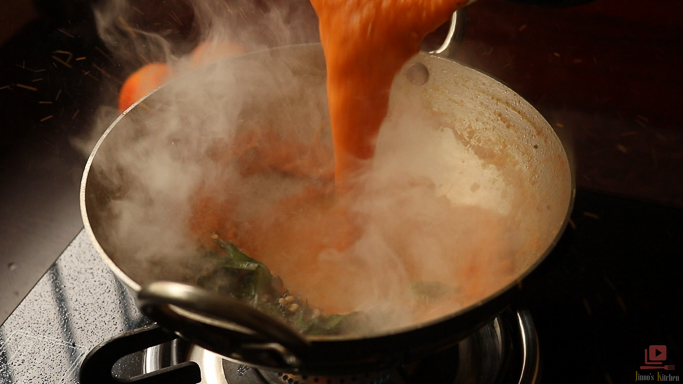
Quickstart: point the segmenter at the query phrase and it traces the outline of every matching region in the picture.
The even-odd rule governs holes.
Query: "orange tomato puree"
[[[363,161],[373,158],[376,138],[382,122],[387,113],[390,87],[395,76],[409,59],[418,53],[422,39],[450,18],[453,12],[466,4],[467,0],[311,0],[319,19],[319,26],[321,41],[325,54],[327,69],[328,99],[333,135],[335,163],[335,177],[339,192],[351,187],[351,177],[363,167]]]

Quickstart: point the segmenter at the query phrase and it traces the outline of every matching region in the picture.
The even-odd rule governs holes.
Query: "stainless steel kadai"
[[[479,191],[470,195],[471,203],[506,213],[516,229],[516,242],[523,245],[508,262],[512,269],[509,276],[477,300],[444,316],[422,323],[360,336],[306,336],[268,315],[226,296],[184,283],[189,266],[174,270],[173,262],[163,263],[156,268],[141,268],[132,260],[135,256],[112,229],[115,203],[131,189],[131,182],[144,188],[146,180],[136,180],[112,160],[125,155],[125,144],[132,138],[142,138],[152,130],[173,129],[154,123],[160,115],[169,114],[190,127],[212,118],[202,112],[178,111],[178,103],[168,103],[168,96],[182,91],[180,84],[193,84],[229,110],[234,101],[221,90],[240,91],[241,119],[248,119],[250,110],[254,119],[273,121],[289,121],[307,116],[310,109],[315,108],[311,129],[325,121],[325,63],[321,46],[315,44],[277,48],[249,53],[184,75],[158,90],[119,117],[107,130],[95,147],[85,169],[81,191],[81,208],[86,229],[102,258],[121,281],[137,295],[141,309],[163,327],[190,341],[234,361],[268,369],[305,374],[328,374],[382,370],[403,362],[420,358],[454,344],[499,314],[509,302],[522,278],[535,268],[551,250],[565,226],[572,203],[574,190],[569,160],[560,140],[546,120],[528,103],[504,85],[480,72],[436,55],[422,53],[411,60],[397,77],[392,90],[392,108],[407,100],[430,113],[439,123],[439,129],[432,130],[433,153],[450,166],[431,173],[436,185],[449,185],[463,177],[458,171],[461,162],[452,159],[452,153],[465,148],[477,158]],[[184,146],[171,135],[158,145]],[[212,71],[226,73],[223,84],[216,84]],[[377,152],[383,151],[380,137]]]

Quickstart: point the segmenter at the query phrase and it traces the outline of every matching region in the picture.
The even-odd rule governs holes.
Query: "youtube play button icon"
[[[650,344],[649,349],[648,357],[650,361],[665,361],[667,356],[667,347],[664,345],[651,345]]]

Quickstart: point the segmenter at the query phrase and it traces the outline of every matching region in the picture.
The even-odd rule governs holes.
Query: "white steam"
[[[268,153],[259,151],[259,135],[250,143],[240,133],[275,131],[283,143],[303,144],[305,149],[315,143],[329,153],[331,144],[325,94],[324,64],[320,48],[306,47],[258,52],[193,69],[187,54],[191,49],[161,33],[133,21],[145,14],[133,3],[123,0],[109,0],[96,11],[100,33],[117,60],[131,66],[153,61],[166,62],[175,69],[171,81],[120,120],[99,149],[92,170],[111,202],[98,207],[107,212],[92,213],[96,236],[114,262],[140,285],[156,280],[192,281],[204,266],[196,264],[197,242],[189,228],[198,189],[217,185],[219,196],[239,197],[231,217],[248,224],[256,217],[266,227],[284,219],[272,214],[283,197],[297,197],[303,189],[300,182],[278,172],[257,172],[247,175],[234,162],[221,160],[239,152],[242,159],[255,152],[255,162]],[[372,170],[362,178],[363,192],[350,209],[359,217],[360,234],[347,250],[323,249],[311,262],[315,268],[334,272],[324,286],[306,286],[317,276],[299,276],[287,266],[295,254],[272,255],[267,265],[313,304],[325,307],[325,298],[344,296],[345,309],[368,312],[385,330],[447,315],[479,300],[510,281],[517,272],[509,260],[519,249],[512,219],[515,193],[509,193],[509,181],[497,167],[485,164],[462,139],[446,128],[419,100],[418,86],[403,97],[392,97],[391,111],[382,129]],[[284,1],[275,6],[252,1],[195,0],[178,7],[192,14],[181,20],[193,23],[185,31],[194,41],[235,42],[250,50],[315,40],[315,28],[308,5]],[[410,289],[415,282],[440,282],[452,290],[445,301],[428,304]],[[321,158],[314,173],[323,176],[331,167],[331,156]],[[109,109],[99,125],[104,125],[113,115]],[[304,161],[310,154],[304,151],[298,154]]]

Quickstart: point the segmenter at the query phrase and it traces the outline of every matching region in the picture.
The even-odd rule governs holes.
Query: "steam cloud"
[[[186,24],[180,31],[155,31],[138,21],[144,12],[139,1],[109,0],[96,9],[99,32],[118,62],[133,68],[149,61],[163,61],[175,69],[171,82],[119,121],[99,149],[93,170],[113,198],[106,212],[99,213],[96,233],[111,259],[139,285],[159,279],[188,281],[205,267],[196,264],[197,240],[190,237],[191,204],[197,190],[204,185],[231,185],[221,193],[243,196],[237,215],[244,218],[267,215],[276,200],[301,193],[301,187],[280,176],[241,175],[237,166],[215,160],[215,149],[240,147],[236,141],[239,130],[273,128],[293,142],[309,143],[316,138],[327,151],[332,147],[325,101],[324,69],[319,51],[301,47],[294,56],[282,51],[261,52],[249,59],[228,60],[193,69],[187,54],[198,41],[236,42],[251,50],[316,40],[316,27],[308,5],[285,1],[274,5],[250,1],[197,0],[185,3],[169,2]],[[504,172],[481,159],[466,140],[429,113],[418,100],[420,90],[399,79],[404,96],[392,96],[390,113],[382,129],[372,170],[362,178],[363,192],[351,209],[363,218],[360,237],[348,250],[323,249],[314,260],[320,269],[334,270],[340,278],[332,278],[328,290],[311,298],[312,304],[329,296],[341,296],[356,309],[373,315],[373,325],[381,324],[383,329],[400,327],[444,316],[481,299],[512,280],[517,268],[510,260],[521,248],[519,217],[513,201],[524,196],[510,192],[510,182]],[[413,281],[441,282],[454,289],[445,301],[421,307],[421,298],[409,293]],[[295,273],[265,262],[294,287],[310,276],[287,278]],[[104,106],[98,126],[105,127],[115,118],[117,112]],[[81,146],[88,151],[93,141]]]

